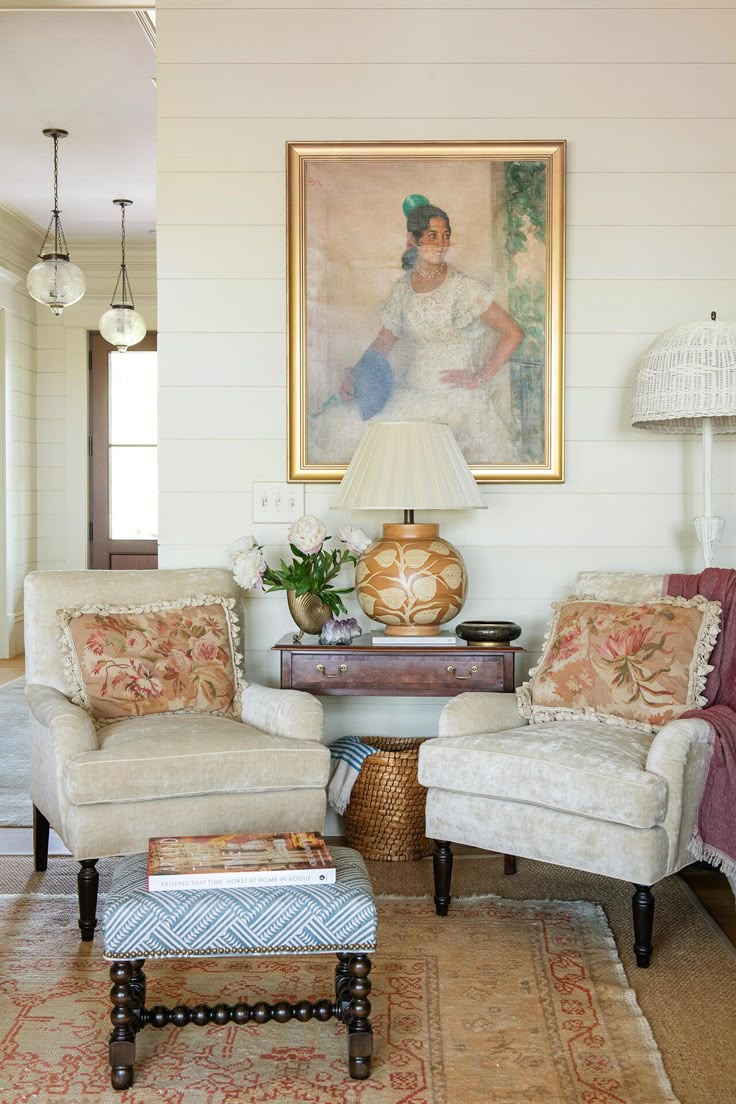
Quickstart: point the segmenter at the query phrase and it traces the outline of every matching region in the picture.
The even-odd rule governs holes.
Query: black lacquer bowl
[[[469,644],[493,647],[505,647],[521,635],[521,628],[518,624],[508,621],[468,621],[458,624],[455,628],[455,634]]]

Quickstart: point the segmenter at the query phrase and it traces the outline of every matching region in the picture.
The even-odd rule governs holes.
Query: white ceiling
[[[65,128],[70,136],[59,141],[59,196],[63,227],[68,239],[120,239],[120,209],[112,204],[113,198],[130,198],[134,205],[126,209],[126,236],[133,240],[151,241],[155,227],[155,53],[150,40],[134,11],[0,11],[0,203],[14,208],[45,230],[53,204],[53,141],[41,133],[47,127]]]

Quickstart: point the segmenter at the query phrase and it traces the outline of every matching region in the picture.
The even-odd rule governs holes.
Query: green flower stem
[[[357,564],[358,556],[347,549],[329,551],[323,546],[318,552],[309,554],[303,552],[293,545],[289,545],[294,558],[292,565],[288,565],[281,559],[278,570],[268,567],[263,575],[264,590],[268,592],[280,590],[294,591],[297,596],[309,593],[321,598],[329,607],[334,616],[347,610],[339,595],[349,593],[354,590],[354,586],[335,588],[331,584],[346,563]]]

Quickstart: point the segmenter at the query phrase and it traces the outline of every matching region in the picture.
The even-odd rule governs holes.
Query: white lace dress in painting
[[[444,370],[480,370],[486,362],[495,335],[480,318],[493,301],[493,289],[448,265],[447,275],[440,286],[424,293],[414,292],[408,272],[396,281],[383,308],[383,326],[409,347],[403,371],[395,374],[391,397],[375,418],[363,422],[353,402],[332,407],[311,421],[310,434],[320,454],[326,458],[325,447],[337,457],[337,448],[346,460],[351,457],[367,425],[374,420],[387,421],[416,419],[448,422],[468,463],[513,463],[518,457],[508,423],[498,415],[493,399],[496,380],[474,389],[452,388],[439,379]]]

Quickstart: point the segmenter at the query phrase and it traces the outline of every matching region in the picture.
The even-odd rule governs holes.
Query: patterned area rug
[[[135,1086],[122,1094],[110,1090],[107,1049],[110,980],[98,944],[79,943],[74,898],[46,892],[38,875],[25,893],[0,896],[2,977],[0,1099],[3,1104],[88,1100],[102,1104],[298,1104],[664,1104],[675,1100],[649,1027],[626,980],[602,908],[584,902],[512,901],[491,897],[455,900],[449,922],[436,917],[428,900],[405,898],[379,898],[379,952],[374,961],[372,1002],[376,1047],[372,1077],[366,1082],[353,1082],[347,1077],[344,1029],[336,1023],[146,1029],[138,1036]],[[152,962],[148,965],[149,1004],[204,1003],[329,997],[335,960],[330,955],[305,958]],[[50,868],[48,889],[59,892],[58,878]]]

